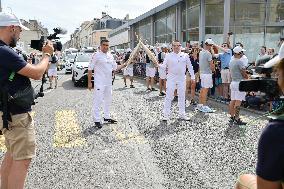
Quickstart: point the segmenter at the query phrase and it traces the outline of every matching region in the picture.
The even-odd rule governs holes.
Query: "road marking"
[[[63,110],[61,111],[56,111],[55,114],[55,130],[53,146],[55,147],[68,148],[84,146],[86,145],[86,139],[82,137],[81,133],[83,132],[78,124],[76,117],[77,116],[75,111],[73,110]]]
[[[113,130],[117,139],[121,142],[125,144],[129,143],[133,142],[131,143],[143,144],[147,143],[147,142],[144,136],[139,133],[131,133],[133,132],[126,134],[122,132],[118,131],[116,127],[112,127]]]

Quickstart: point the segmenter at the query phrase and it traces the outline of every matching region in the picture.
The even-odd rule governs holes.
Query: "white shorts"
[[[49,77],[53,76],[57,76],[57,69],[48,69],[48,75]]]
[[[146,69],[146,77],[154,77],[156,73],[156,68],[151,68],[147,66]]]
[[[159,68],[158,72],[159,70],[159,78],[162,79],[166,79],[166,74],[167,76],[166,71],[166,70],[162,68]]]
[[[232,81],[230,85],[231,93],[231,100],[245,101],[246,93],[247,92],[243,92],[239,91],[239,83],[241,82]]]
[[[221,75],[222,83],[228,83],[226,84],[231,83],[231,79],[230,70],[228,69],[222,69],[221,71]]]
[[[133,68],[131,68],[127,67],[129,68],[124,68],[123,73],[124,76],[128,76],[133,77]]]
[[[200,74],[201,83],[201,87],[204,88],[211,88],[213,87],[213,83],[212,74]]]

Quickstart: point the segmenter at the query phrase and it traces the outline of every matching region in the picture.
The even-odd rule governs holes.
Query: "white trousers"
[[[101,122],[100,109],[103,104],[104,118],[109,119],[110,119],[110,108],[112,101],[112,86],[95,86],[94,89],[94,96],[93,113],[93,117],[95,122]]]
[[[185,116],[185,94],[186,84],[185,80],[177,81],[167,80],[166,85],[167,86],[166,91],[166,95],[164,103],[164,108],[163,113],[165,117],[169,117],[171,114],[171,103],[174,97],[174,92],[177,88],[178,98],[179,116]]]

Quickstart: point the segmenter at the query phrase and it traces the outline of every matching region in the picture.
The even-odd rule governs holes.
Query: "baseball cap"
[[[162,48],[167,48],[167,46],[168,45],[164,44],[163,43]]]
[[[247,51],[245,50],[240,46],[236,46],[235,48],[234,46],[233,52],[238,54],[242,52]]]
[[[207,43],[209,45],[213,45],[214,43],[214,41],[210,38],[209,38],[205,40],[205,45]]]
[[[9,26],[13,25],[15,26],[19,26],[24,30],[30,30],[29,28],[25,27],[15,15],[9,13],[1,12],[0,13],[0,26]]]
[[[278,55],[273,58],[266,63],[264,64],[264,68],[270,68],[274,66],[276,64],[282,59],[284,58],[284,43],[282,43],[281,47],[280,47]]]
[[[129,48],[125,51],[127,52],[131,52],[133,51]]]

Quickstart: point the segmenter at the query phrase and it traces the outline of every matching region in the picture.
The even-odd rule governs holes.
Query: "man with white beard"
[[[191,76],[191,80],[195,80],[195,75],[188,54],[184,53],[181,52],[181,44],[179,41],[175,40],[172,44],[173,52],[167,54],[163,63],[164,64],[159,64],[158,67],[163,68],[168,70],[167,77],[167,84],[166,95],[164,104],[163,117],[163,121],[167,121],[169,119],[171,112],[171,103],[174,98],[174,92],[177,87],[178,96],[179,116],[180,119],[187,121],[189,121],[185,114],[185,100],[186,78],[186,68],[188,68]]]

